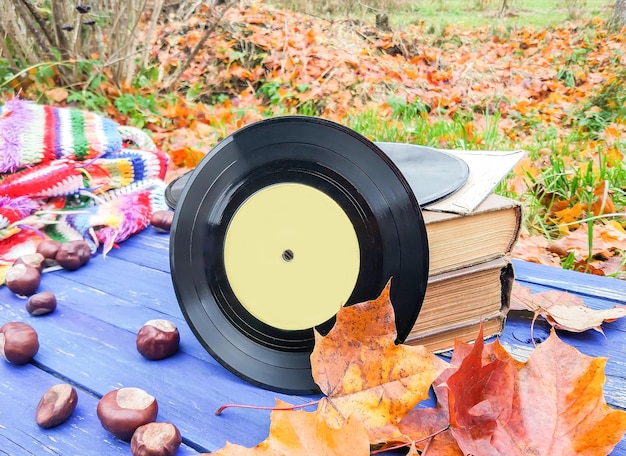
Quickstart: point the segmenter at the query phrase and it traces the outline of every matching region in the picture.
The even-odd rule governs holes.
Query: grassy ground
[[[270,4],[330,19],[343,17],[374,22],[376,14],[385,13],[389,16],[391,27],[397,27],[424,22],[437,28],[449,24],[471,27],[480,26],[529,26],[544,27],[562,23],[563,21],[575,19],[608,18],[613,11],[614,0],[507,0],[505,10],[502,9],[502,0],[367,0],[363,1],[345,0],[311,2],[307,0],[270,0]]]

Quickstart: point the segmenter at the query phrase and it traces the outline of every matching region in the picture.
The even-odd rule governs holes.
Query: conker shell
[[[31,326],[26,323],[20,322],[7,322],[0,329],[0,353],[5,359],[11,363],[21,365],[29,363],[38,351],[39,347],[38,336],[35,330]]]
[[[36,423],[43,428],[52,428],[66,421],[75,410],[78,400],[78,396],[74,387],[66,383],[51,386],[43,395],[36,409]]]
[[[136,340],[136,347],[139,353],[146,358],[152,360],[158,360],[163,359],[172,355],[178,350],[180,339],[179,331],[173,323],[167,320],[161,319],[150,320],[143,325],[138,332]]]
[[[155,421],[158,413],[158,405],[156,399],[140,388],[130,387],[125,387],[110,392],[104,395],[99,402],[97,408],[97,415],[103,427],[116,437],[122,440],[129,441],[137,428],[145,424]]]
[[[130,442],[131,452],[133,456],[174,456],[177,452],[181,444],[182,438],[179,430],[173,424],[166,422],[154,422],[139,426],[134,433]]]
[[[26,309],[31,315],[36,316],[44,315],[52,312],[57,308],[57,303],[56,296],[50,291],[44,291],[32,295],[27,301],[26,305]]]
[[[41,272],[44,266],[45,258],[42,254],[38,253],[32,253],[21,256],[14,263],[14,265],[19,264],[24,264],[33,267]]]
[[[91,255],[91,250],[89,245],[86,241],[78,240],[62,243],[57,252],[55,259],[59,265],[68,270],[73,271],[88,263]]]
[[[12,265],[8,270],[5,276],[5,281],[7,288],[17,295],[28,296],[36,292],[40,284],[41,278],[41,272],[35,268],[22,263]]]

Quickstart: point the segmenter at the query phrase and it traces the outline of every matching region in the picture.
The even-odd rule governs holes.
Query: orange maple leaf
[[[394,313],[390,302],[388,285],[377,299],[343,308],[338,312],[335,326],[324,338],[317,332],[315,347],[311,356],[313,377],[326,397],[321,400],[318,408],[320,412],[333,427],[342,427],[350,417],[358,418],[368,429],[371,443],[409,440],[396,428],[400,419],[420,402],[428,397],[428,391],[432,382],[448,365],[421,346],[396,345],[395,341],[397,336]]]
[[[296,456],[324,455],[329,456],[344,456],[348,454],[355,456],[369,456],[370,448],[367,431],[357,419],[348,419],[341,428],[331,428],[317,411],[313,412],[285,410],[274,410],[271,414],[270,432],[268,438],[253,448],[249,448],[230,443],[218,451],[211,453],[211,456]],[[277,399],[276,408],[285,408],[290,405]]]

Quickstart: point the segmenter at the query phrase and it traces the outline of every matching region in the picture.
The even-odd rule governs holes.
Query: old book
[[[520,203],[505,197],[492,193],[473,211],[467,214],[449,213],[423,210],[422,213],[426,226],[429,248],[429,275],[435,275],[492,259],[510,252],[518,238],[522,220],[522,215]]]
[[[491,337],[500,335],[504,329],[504,325],[506,320],[506,313],[500,311],[480,319],[465,322],[456,326],[447,327],[442,330],[441,328],[420,333],[415,339],[408,340],[404,343],[411,345],[422,345],[428,348],[431,352],[438,353],[449,351],[454,347],[454,341],[457,339],[467,343],[475,341],[479,333],[481,324],[483,327],[483,338],[487,339]]]
[[[451,349],[454,344],[454,338],[459,337],[466,342],[474,339],[478,332],[473,329],[481,320],[485,320],[485,336],[489,337],[500,333],[510,306],[510,297],[514,276],[513,267],[507,256],[503,255],[491,260],[429,277],[427,289],[418,318],[405,343],[423,345],[437,351]]]

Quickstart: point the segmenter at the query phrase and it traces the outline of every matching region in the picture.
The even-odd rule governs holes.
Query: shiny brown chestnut
[[[38,336],[35,330],[31,326],[26,323],[20,322],[7,322],[0,329],[0,353],[5,359],[11,363],[21,365],[30,362],[38,351],[39,347]]]
[[[180,339],[179,331],[173,323],[167,320],[161,319],[148,320],[138,331],[136,342],[136,348],[141,355],[150,360],[158,360],[163,359],[172,355],[178,350]]]
[[[160,210],[156,211],[152,214],[150,224],[159,232],[170,232],[174,214],[172,211]]]
[[[43,240],[37,245],[36,252],[44,256],[45,259],[54,260],[59,249],[62,243],[57,241],[50,239]]]
[[[41,279],[41,272],[35,268],[21,263],[12,265],[8,270],[5,276],[5,281],[7,288],[17,295],[25,296],[29,296],[35,293],[39,286]]]
[[[66,383],[54,385],[47,390],[39,401],[36,411],[36,423],[43,428],[51,428],[59,425],[67,420],[75,410],[78,400],[78,396],[74,387]]]
[[[36,293],[29,297],[26,304],[26,309],[31,315],[36,316],[44,315],[52,312],[56,309],[57,305],[57,300],[55,295],[50,291],[45,291]]]
[[[180,432],[174,424],[166,422],[153,422],[138,427],[134,433],[130,442],[131,452],[133,456],[174,456],[177,452],[181,444],[182,440]]]
[[[129,441],[137,428],[145,424],[155,421],[158,413],[158,405],[155,398],[140,388],[130,387],[125,387],[110,392],[104,395],[99,402],[97,408],[97,415],[103,427],[116,437],[122,440]]]
[[[62,243],[57,252],[55,258],[56,262],[62,267],[67,270],[73,271],[88,263],[91,255],[91,250],[89,244],[85,241],[79,240],[75,240]]]

